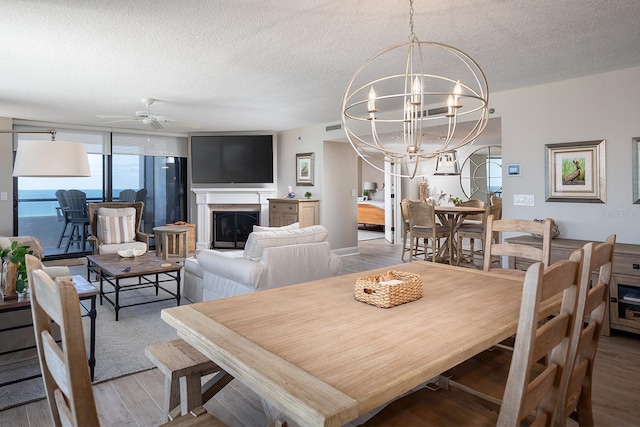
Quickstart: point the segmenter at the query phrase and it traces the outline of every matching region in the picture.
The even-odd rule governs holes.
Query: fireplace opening
[[[244,211],[213,211],[213,237],[211,247],[212,249],[233,248],[244,248],[248,236],[253,230],[253,225],[259,225],[259,220],[260,212]]]

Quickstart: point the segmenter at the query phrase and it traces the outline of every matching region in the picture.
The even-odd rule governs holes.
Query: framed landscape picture
[[[545,148],[546,196],[546,201],[557,202],[606,203],[605,148],[605,140],[600,141],[592,141],[552,144],[546,144]]]
[[[314,153],[297,153],[296,156],[296,185],[301,186],[312,186],[314,181]]]

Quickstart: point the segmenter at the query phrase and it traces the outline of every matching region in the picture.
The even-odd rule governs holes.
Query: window
[[[70,224],[56,196],[58,190],[78,189],[85,193],[87,201],[119,200],[121,190],[134,190],[145,204],[143,231],[151,233],[153,227],[186,219],[187,194],[186,187],[186,137],[139,134],[114,133],[84,130],[70,130],[57,128],[56,140],[84,143],[87,147],[92,177],[83,178],[42,178],[22,177],[14,179],[14,193],[18,196],[15,211],[14,234],[19,235],[29,235],[37,237],[45,249],[45,257],[50,258],[67,257],[71,254],[81,255],[92,250],[90,245],[82,246],[80,237],[83,225],[75,226]],[[16,134],[15,145],[26,139],[50,139],[49,134]],[[43,129],[27,126],[20,126],[15,129]],[[85,236],[90,232],[87,225]]]

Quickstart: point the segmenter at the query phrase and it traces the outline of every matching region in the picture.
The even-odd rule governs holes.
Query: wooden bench
[[[163,408],[163,412],[170,421],[181,415],[185,415],[204,404],[234,378],[205,356],[182,339],[181,339],[151,345],[145,348],[145,354],[158,368],[165,375],[165,394]],[[216,373],[203,385],[201,385],[201,377]]]

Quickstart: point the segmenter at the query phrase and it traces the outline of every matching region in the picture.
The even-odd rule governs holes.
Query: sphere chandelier
[[[377,53],[366,61],[355,73],[347,85],[342,102],[342,122],[349,141],[356,152],[373,167],[386,173],[404,177],[426,176],[434,173],[419,167],[422,161],[450,153],[472,143],[486,128],[488,117],[488,85],[484,73],[478,64],[467,54],[446,44],[419,41],[413,30],[413,0],[410,4],[410,41],[389,47]],[[377,159],[400,167],[385,171],[370,160]]]

